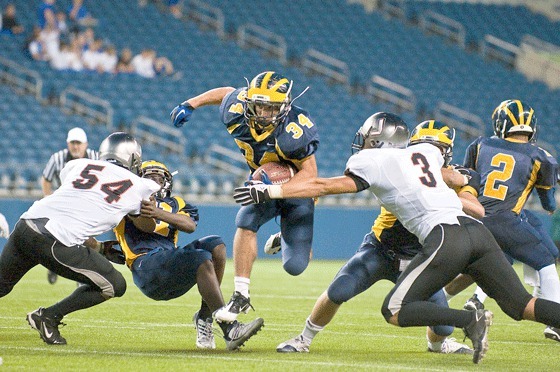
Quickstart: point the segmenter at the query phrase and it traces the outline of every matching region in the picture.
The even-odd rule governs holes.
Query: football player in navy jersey
[[[356,253],[339,271],[328,288],[317,300],[301,334],[278,345],[277,351],[285,353],[300,352],[308,352],[314,337],[329,324],[342,304],[366,290],[380,280],[385,279],[395,282],[408,263],[422,248],[416,236],[408,231],[395,216],[382,207],[369,233],[365,235],[363,242]],[[428,142],[438,145],[445,159],[444,167],[448,167],[451,160],[455,130],[442,122],[429,120],[419,124],[411,134],[410,143]],[[428,351],[449,354],[472,354],[473,350],[466,345],[448,337],[455,329],[451,326],[436,326],[427,328]],[[455,189],[462,202],[464,211],[475,218],[481,218],[484,214],[484,209],[477,200],[480,178],[475,171],[460,169],[469,175],[468,184]],[[388,122],[397,122],[402,120],[397,116],[389,113],[376,113],[367,120],[384,120]],[[444,295],[440,289],[429,300],[442,306],[448,306]],[[406,144],[407,138],[403,138]]]
[[[225,305],[220,288],[226,262],[225,245],[220,237],[214,235],[195,240],[183,247],[177,247],[179,231],[190,233],[195,231],[199,219],[198,210],[195,206],[188,204],[180,197],[171,195],[173,178],[167,167],[162,163],[151,160],[142,163],[140,175],[158,183],[162,188],[149,199],[142,201],[140,218],[125,217],[114,231],[125,257],[127,266],[131,269],[134,282],[145,295],[155,300],[170,300],[181,296],[187,292],[196,284],[202,297],[201,309],[196,312],[193,318],[197,332],[196,347],[204,349],[215,349],[215,343],[212,326],[212,313]],[[219,322],[228,350],[237,349],[263,326],[263,321],[260,317],[246,325],[236,322]]]
[[[220,105],[220,113],[221,119],[245,158],[247,164],[252,172],[265,163],[276,161],[289,162],[298,169],[294,179],[313,178],[317,176],[317,168],[315,156],[319,143],[319,138],[316,125],[305,110],[292,103],[306,91],[292,99],[292,90],[293,82],[278,73],[271,71],[265,71],[254,77],[246,87],[238,88],[227,87],[215,88],[185,101],[173,109],[170,116],[174,125],[179,127],[189,120],[194,110],[206,105]],[[314,203],[312,198],[289,200],[277,200],[261,205],[241,206],[236,218],[237,228],[233,244],[233,251],[235,278],[235,288],[234,293],[225,311],[219,311],[216,315],[216,319],[233,320],[242,312],[247,313],[252,307],[249,296],[250,274],[257,255],[257,232],[261,226],[275,217],[280,216],[282,255],[284,270],[292,275],[300,275],[308,266],[312,246]]]

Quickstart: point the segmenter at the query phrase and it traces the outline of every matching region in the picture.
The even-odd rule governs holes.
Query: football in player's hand
[[[256,181],[260,181],[264,183],[277,184],[282,184],[288,182],[297,172],[296,168],[290,164],[285,162],[270,162],[264,164],[258,168],[254,171],[251,178]]]

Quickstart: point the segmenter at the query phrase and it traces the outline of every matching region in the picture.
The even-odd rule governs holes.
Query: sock
[[[442,348],[443,341],[435,342],[433,342],[428,339],[428,346],[429,350],[436,352],[442,351],[441,350],[441,346]]]
[[[69,296],[57,303],[45,309],[45,315],[59,321],[66,315],[72,312],[97,305],[107,300],[107,299],[103,297],[99,291],[87,285],[81,285]]]
[[[540,279],[540,284],[541,288],[542,298],[559,303],[560,303],[560,280],[555,266],[556,265],[552,264],[543,268],[538,271]]]
[[[442,289],[447,301],[449,301],[455,296],[450,294],[445,290],[445,289],[444,287],[443,289]]]
[[[555,302],[543,299],[536,299],[534,309],[535,320],[548,326],[551,326],[556,328],[560,328],[560,304]]]
[[[542,294],[542,290],[541,290],[540,286],[534,286],[533,289],[533,294],[532,292],[533,297],[539,298],[543,298]]]
[[[486,293],[479,287],[477,285],[477,287],[474,294],[476,294],[479,301],[483,303],[487,298],[488,297]]]
[[[303,331],[301,334],[304,340],[310,344],[315,336],[322,330],[324,329],[324,326],[319,326],[312,323],[309,317],[306,320],[305,326]]]
[[[474,312],[454,309],[443,307],[427,301],[416,301],[404,305],[399,312],[398,317],[398,322],[400,327],[421,326],[425,326],[429,325],[433,326],[440,325],[449,325],[461,328],[463,328],[470,324],[474,316]]]
[[[199,318],[200,318],[206,321],[207,320],[209,319],[212,320],[212,312],[204,300],[202,300],[200,309],[198,313]]]
[[[238,276],[234,276],[234,281],[235,291],[240,292],[244,297],[248,298],[250,297],[249,292],[250,279]]]

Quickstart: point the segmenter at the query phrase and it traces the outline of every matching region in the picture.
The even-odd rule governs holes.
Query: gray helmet
[[[127,169],[136,174],[139,173],[142,162],[142,150],[140,145],[135,138],[128,134],[123,132],[116,132],[113,133],[103,140],[99,148],[99,158],[102,160],[113,162]]]
[[[354,153],[363,149],[387,147],[402,148],[406,147],[409,135],[409,131],[405,122],[398,116],[390,113],[378,112],[369,117],[360,128],[356,134],[352,146],[352,152]]]

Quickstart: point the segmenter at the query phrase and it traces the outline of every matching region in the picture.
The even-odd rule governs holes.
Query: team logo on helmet
[[[140,172],[140,176],[144,178],[149,178],[159,183],[162,185],[160,190],[156,194],[157,197],[164,198],[169,197],[171,194],[173,183],[173,176],[169,171],[165,164],[154,160],[149,160],[142,163]]]
[[[455,129],[441,122],[434,120],[428,120],[417,125],[412,132],[409,141],[409,145],[412,145],[420,143],[430,143],[438,147],[441,151],[446,165],[450,163],[453,153],[453,147],[455,135]]]

